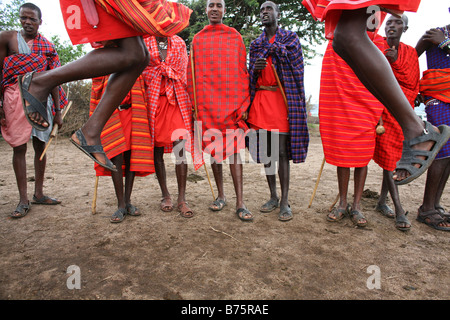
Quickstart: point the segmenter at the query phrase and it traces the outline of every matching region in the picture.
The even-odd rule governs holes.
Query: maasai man
[[[264,31],[250,46],[250,62],[249,67],[251,95],[251,106],[248,113],[248,122],[251,128],[260,132],[259,138],[267,136],[268,140],[265,144],[267,148],[267,153],[271,155],[262,160],[256,154],[255,161],[264,162],[265,170],[270,192],[270,199],[259,210],[263,212],[270,212],[280,205],[279,220],[284,221],[290,220],[293,216],[288,200],[290,166],[289,162],[292,158],[294,163],[305,162],[309,141],[303,80],[304,67],[301,44],[296,33],[278,27],[278,20],[280,16],[279,7],[274,3],[269,1],[262,4],[260,8],[260,16]],[[277,196],[275,170],[276,162],[278,162],[278,171],[281,188],[281,202]],[[283,88],[279,88],[272,66],[276,66]],[[281,90],[285,90],[288,106],[285,102]],[[275,152],[271,152],[271,145],[279,149]],[[263,143],[259,142],[259,152],[263,151],[261,147]],[[251,144],[249,150],[256,149]]]
[[[403,134],[398,123],[386,108],[384,107],[380,122],[386,131],[382,134],[376,134],[376,146],[373,159],[383,170],[383,177],[379,200],[376,207],[376,211],[380,212],[384,215],[391,218],[396,218],[395,227],[402,231],[408,231],[411,225],[401,204],[399,197],[398,188],[393,179],[393,171],[396,167],[396,163],[401,159]],[[402,15],[402,17],[392,16],[386,21],[385,32],[386,36],[384,44],[384,52],[400,85],[412,108],[414,108],[415,103],[419,90],[419,85],[420,71],[417,53],[415,48],[400,42],[402,34],[408,29],[408,19],[406,15]],[[395,206],[395,214],[386,202],[388,190]]]
[[[426,105],[427,120],[436,126],[444,124],[450,125],[450,87],[448,84],[450,80],[450,24],[446,26],[429,30],[423,35],[416,46],[419,57],[426,49],[427,63],[428,70],[423,73],[423,77],[420,81],[420,91],[424,98]],[[439,230],[450,231],[450,214],[440,204],[441,198],[450,174],[450,142],[448,142],[436,157],[428,171],[425,188],[423,202],[421,206],[418,210],[417,220]]]
[[[18,87],[18,76],[33,71],[40,71],[60,67],[60,60],[53,44],[41,35],[38,30],[42,22],[40,8],[30,3],[24,3],[19,10],[20,22],[22,26],[21,31],[6,31],[0,32],[0,63],[1,79],[0,115],[2,136],[13,148],[13,166],[16,177],[20,199],[17,207],[11,216],[17,218],[25,216],[30,208],[27,192],[26,159],[27,143],[31,136],[35,153],[34,159],[35,173],[35,188],[32,203],[37,204],[55,205],[62,202],[44,195],[43,190],[44,177],[46,165],[46,156],[39,160],[45,148],[45,143],[49,140],[53,124],[62,125],[61,109],[65,106],[67,102],[64,92],[59,88],[53,89],[50,95],[45,95],[44,110],[49,124],[45,131],[36,130],[29,124],[23,110]]]
[[[175,151],[175,168],[178,185],[178,196],[177,207],[182,217],[188,218],[193,217],[193,212],[189,207],[185,199],[187,174],[186,144],[191,146],[190,151],[193,156],[193,138],[192,105],[187,90],[187,81],[186,76],[188,59],[185,42],[178,35],[166,38],[158,37],[150,37],[145,39],[150,55],[150,63],[143,73],[146,87],[146,98],[149,114],[149,122],[151,130],[151,146],[154,147],[155,169],[157,177],[162,193],[161,210],[168,212],[173,210],[173,206],[170,193],[167,186],[164,158],[164,153]],[[194,164],[195,169],[200,167]]]
[[[211,164],[218,191],[218,197],[209,208],[214,211],[222,210],[226,203],[226,198],[223,187],[222,161],[230,157],[230,168],[236,195],[236,213],[241,220],[249,221],[253,219],[251,212],[246,208],[243,199],[243,169],[239,153],[240,149],[245,149],[245,135],[248,127],[242,117],[248,108],[250,99],[249,88],[249,81],[246,63],[246,50],[241,35],[234,29],[223,24],[222,20],[225,10],[225,4],[223,0],[207,0],[206,13],[210,23],[194,36],[192,44],[192,52],[195,65],[194,69],[195,83],[192,82],[192,70],[188,68],[188,88],[192,101],[197,102],[197,129],[202,138],[202,150],[211,155]],[[194,85],[196,89],[196,96],[194,96]]]
[[[367,28],[377,28],[377,21],[383,20],[376,15],[381,12],[380,10],[393,12],[397,14],[404,11],[416,11],[421,0],[364,0],[360,1],[346,0],[303,0],[302,2],[316,19],[325,22],[326,38],[333,39],[333,47],[340,57],[346,61],[366,88],[391,112],[401,127],[404,135],[405,142],[403,148],[402,157],[398,164],[393,177],[396,184],[405,184],[415,179],[426,171],[438,152],[450,137],[450,127],[444,126],[437,128],[427,122],[422,122],[416,115],[402,91],[383,53],[379,51],[370,40],[366,33]]]
[[[327,216],[327,220],[333,222],[338,221],[349,215],[353,223],[360,227],[366,227],[367,221],[361,210],[360,202],[362,195],[367,174],[367,166],[373,156],[375,145],[375,127],[382,113],[383,105],[364,87],[355,74],[345,61],[337,55],[333,48],[330,40],[323,59],[319,103],[320,131],[326,162],[337,167],[337,171],[339,194],[339,204]],[[353,205],[347,204],[347,196],[350,173],[350,168],[354,168],[354,184]],[[384,48],[383,37],[370,33],[380,51]]]
[[[163,36],[171,36],[183,30],[188,24],[192,10],[178,3],[161,0],[152,0],[148,1],[138,0],[75,0],[59,0],[66,28],[73,44],[107,41],[113,41],[116,46],[110,46],[91,51],[83,57],[60,68],[39,73],[29,73],[20,80],[23,103],[27,110],[26,114],[35,126],[46,127],[48,123],[39,111],[41,107],[39,101],[43,100],[54,87],[63,83],[83,79],[88,79],[111,74],[108,83],[108,87],[95,111],[82,128],[72,135],[71,140],[77,147],[98,163],[110,170],[117,170],[106,156],[102,146],[100,137],[102,129],[111,115],[128,93],[139,76],[148,64],[148,52],[145,46],[142,36],[152,35]]]
[[[101,138],[104,149],[107,156],[117,168],[117,171],[111,171],[95,163],[94,166],[97,176],[111,176],[113,183],[118,204],[118,209],[114,212],[110,218],[111,223],[118,223],[123,221],[126,215],[137,216],[141,214],[137,207],[131,203],[131,197],[135,176],[144,177],[154,172],[153,154],[153,150],[150,143],[150,131],[145,100],[145,87],[143,78],[140,75],[130,91],[122,102],[113,113],[102,130]],[[94,78],[92,81],[92,86],[90,106],[90,116],[94,112],[107,86],[108,76]]]

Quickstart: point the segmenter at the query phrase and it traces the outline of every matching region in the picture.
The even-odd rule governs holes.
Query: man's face
[[[274,4],[270,2],[266,2],[261,5],[260,10],[260,18],[263,26],[267,26],[276,24],[279,15]]]
[[[225,8],[223,0],[210,0],[207,2],[206,13],[209,20],[210,24],[218,24],[222,23],[222,19],[225,12]]]
[[[34,37],[37,34],[39,27],[42,23],[41,19],[39,19],[37,11],[27,8],[21,8],[19,13],[20,21],[26,36]]]
[[[403,20],[400,18],[396,18],[398,17],[390,16],[386,23],[385,29],[386,37],[389,38],[399,38],[401,37],[403,32],[406,31],[406,27]]]

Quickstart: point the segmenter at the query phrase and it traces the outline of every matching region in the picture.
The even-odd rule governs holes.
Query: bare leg
[[[348,63],[357,76],[366,87],[379,101],[383,103],[399,123],[402,128],[405,139],[410,140],[421,135],[423,131],[424,126],[420,119],[416,116],[394,76],[390,66],[387,60],[382,53],[372,42],[366,34],[368,15],[365,8],[357,10],[344,10],[336,28],[334,36],[333,47],[337,54]],[[410,175],[406,170],[398,170],[394,176],[394,180],[402,180]],[[414,146],[415,149],[428,150],[432,147],[433,142],[425,142]]]
[[[361,208],[360,204],[368,170],[367,166],[355,168],[354,175],[354,196],[352,208],[352,211],[356,211],[360,212]],[[361,212],[359,216],[353,215],[352,220],[361,226],[365,225],[367,222]]]
[[[164,147],[154,147],[154,155],[155,171],[161,191],[163,200],[162,207],[164,207],[164,210],[169,211],[172,209],[172,204],[170,200],[170,193],[167,186],[165,165],[163,155],[164,157]]]
[[[13,148],[13,160],[12,158],[14,173],[15,171],[16,180],[19,193],[20,201],[19,199],[19,204],[28,204],[27,187],[26,164],[26,159],[27,145],[26,143],[22,145]]]
[[[111,159],[111,160],[114,164],[116,166],[117,170],[116,172],[111,172],[111,175],[116,195],[118,208],[125,209],[124,191],[123,176],[122,166],[123,162],[123,155],[121,154]]]
[[[186,201],[185,196],[186,191],[187,175],[187,164],[184,149],[185,151],[184,145],[181,149],[180,154],[176,155],[177,162],[175,166],[176,176],[177,176],[178,194],[178,198],[177,203],[179,204]],[[185,140],[179,140],[174,142],[174,147],[179,144],[183,145],[185,144]]]
[[[105,93],[94,112],[82,128],[84,134],[88,145],[101,145],[100,136],[102,129],[114,110],[121,102],[132,87],[138,77],[147,65],[149,57],[147,49],[141,37],[135,37],[115,40],[117,47],[111,47],[94,50],[83,57],[73,62],[58,68],[34,74],[29,92],[41,101],[45,99],[53,88],[64,83],[72,81],[91,78],[111,74]],[[103,157],[98,154],[100,162],[105,163]],[[71,137],[78,142],[76,136]],[[39,119],[36,115],[35,119]]]
[[[288,199],[289,190],[290,174],[290,166],[287,146],[288,140],[288,135],[280,135],[279,140],[280,145],[279,154],[279,176],[281,189],[281,193],[280,210],[284,207],[288,207],[289,204]]]
[[[225,201],[226,199],[224,191],[223,182],[223,167],[222,163],[218,163],[212,159],[211,162],[211,166],[216,184],[218,191],[218,195],[217,199],[223,200]]]
[[[42,160],[39,159],[41,155],[45,148],[45,143],[41,141],[35,137],[33,137],[32,140],[33,145],[35,154],[34,156],[35,178],[35,187],[34,194],[36,198],[40,199],[44,196],[43,191],[44,178],[46,166],[46,154]]]
[[[125,188],[124,199],[125,205],[127,205],[131,204],[131,196],[134,184],[135,176],[135,172],[130,170],[130,164],[131,152],[130,150],[125,152],[124,151],[123,158],[125,165]]]

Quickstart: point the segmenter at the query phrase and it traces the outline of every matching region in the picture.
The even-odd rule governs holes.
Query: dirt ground
[[[294,213],[294,219],[284,223],[277,220],[277,211],[267,214],[260,213],[258,207],[268,199],[268,187],[260,165],[248,162],[244,166],[244,196],[247,207],[255,214],[253,223],[241,222],[234,213],[235,196],[228,167],[224,168],[228,206],[219,213],[209,212],[208,207],[213,198],[203,167],[195,173],[190,165],[189,174],[202,177],[188,181],[187,198],[196,215],[191,219],[182,218],[176,211],[165,213],[159,210],[160,192],[155,175],[136,179],[132,200],[142,213],[140,217],[128,217],[120,224],[109,223],[109,216],[117,209],[111,178],[100,176],[96,206],[96,215],[92,213],[95,178],[92,162],[64,138],[58,137],[49,149],[45,188],[46,194],[64,201],[60,206],[33,206],[26,217],[16,220],[8,217],[18,202],[18,193],[11,162],[12,150],[5,141],[0,141],[0,235],[0,299],[50,300],[107,300],[111,299],[142,300],[230,300],[335,300],[450,299],[450,233],[435,230],[414,220],[422,198],[425,176],[400,189],[403,206],[409,211],[413,229],[407,234],[395,229],[393,220],[384,217],[375,211],[376,196],[363,198],[362,207],[370,225],[364,229],[355,228],[348,218],[338,223],[327,222],[325,218],[337,195],[336,168],[325,164],[313,203],[308,208],[323,158],[320,137],[312,137],[306,164],[291,165],[290,203]],[[382,170],[371,161],[365,190],[379,193]],[[34,178],[32,145],[28,145],[29,198],[33,196]],[[168,155],[166,159],[169,187],[173,196],[177,194],[174,168]],[[70,266],[78,266],[80,289],[67,286],[75,283]],[[450,209],[450,193],[446,192],[442,200],[444,206]],[[381,288],[369,288],[368,283],[380,283]],[[380,274],[379,282],[371,282],[371,277]],[[379,273],[373,274],[370,266],[378,266]],[[348,193],[353,194],[353,179]]]

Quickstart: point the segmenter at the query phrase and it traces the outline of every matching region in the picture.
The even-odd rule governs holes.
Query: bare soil
[[[320,137],[312,137],[307,163],[291,165],[290,203],[295,218],[287,223],[277,220],[278,210],[265,215],[257,209],[270,197],[261,164],[249,163],[244,164],[244,193],[246,205],[256,215],[253,223],[242,222],[236,217],[234,191],[228,167],[224,167],[228,205],[217,214],[207,209],[213,198],[203,167],[195,173],[190,165],[187,198],[196,215],[190,219],[182,218],[177,211],[165,213],[159,209],[160,191],[155,175],[136,179],[132,199],[143,214],[139,217],[128,217],[120,224],[109,223],[109,217],[116,209],[116,201],[111,178],[100,176],[96,204],[96,214],[92,213],[95,178],[93,163],[65,138],[58,138],[49,149],[45,188],[45,194],[63,200],[59,206],[33,206],[27,216],[18,220],[8,217],[18,204],[18,193],[11,162],[12,150],[6,142],[0,141],[0,238],[0,299],[49,300],[107,300],[112,299],[147,300],[303,300],[308,299],[385,300],[448,299],[450,291],[450,238],[448,232],[437,231],[414,220],[423,195],[424,176],[400,189],[401,199],[412,223],[412,231],[404,233],[395,229],[393,220],[382,216],[374,210],[382,176],[382,169],[371,161],[362,206],[370,225],[364,229],[356,228],[347,217],[339,223],[326,222],[326,216],[337,196],[336,167],[325,164],[313,203],[308,206],[317,180],[323,157]],[[34,189],[33,149],[29,143],[27,156],[30,200]],[[69,266],[78,266],[80,271],[80,289],[68,288]],[[175,200],[177,191],[174,168],[168,155],[166,161],[169,187]],[[381,288],[369,289],[368,284],[370,265],[379,267]],[[450,195],[447,191],[441,202],[450,209]],[[353,183],[351,179],[349,190],[352,196]]]

